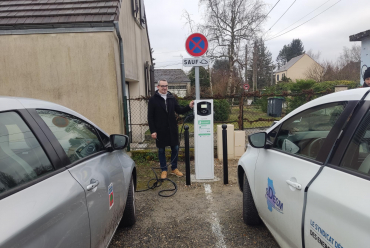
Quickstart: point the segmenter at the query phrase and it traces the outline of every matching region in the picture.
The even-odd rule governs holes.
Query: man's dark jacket
[[[148,105],[148,121],[151,134],[155,132],[157,133],[156,147],[161,148],[168,146],[174,146],[178,145],[178,128],[175,113],[180,114],[184,114],[192,109],[188,106],[184,107],[180,107],[177,102],[173,95],[169,92],[167,94],[167,100],[165,101],[160,95],[157,90],[155,94],[150,98]]]

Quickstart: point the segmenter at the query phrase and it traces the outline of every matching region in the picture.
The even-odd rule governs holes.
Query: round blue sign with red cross
[[[197,57],[201,56],[205,54],[208,48],[208,42],[205,36],[199,33],[193,33],[195,34],[191,34],[187,39],[185,45],[187,52],[192,56]]]

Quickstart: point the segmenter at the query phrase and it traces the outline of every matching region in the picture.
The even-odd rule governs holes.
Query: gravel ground
[[[118,247],[279,247],[265,226],[250,227],[244,224],[242,217],[242,194],[237,185],[237,160],[229,160],[229,185],[223,185],[222,174],[222,165],[216,158],[215,163],[215,175],[222,180],[208,183],[194,183],[190,186],[185,186],[185,177],[179,178],[172,175],[168,176],[178,184],[178,191],[174,196],[167,198],[158,196],[158,191],[164,189],[166,185],[156,189],[136,194],[136,208],[137,222],[132,228],[118,228],[109,248]],[[183,163],[179,163],[179,170],[185,171]],[[173,185],[167,184],[168,189]]]

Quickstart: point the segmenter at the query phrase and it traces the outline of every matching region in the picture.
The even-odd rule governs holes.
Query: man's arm
[[[183,114],[189,111],[193,108],[194,104],[194,103],[193,99],[189,104],[188,106],[184,107],[179,106],[177,101],[175,99],[175,112],[178,114]]]

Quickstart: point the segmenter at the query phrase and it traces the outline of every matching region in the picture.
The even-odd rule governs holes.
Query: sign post
[[[250,87],[249,84],[245,83],[243,86],[244,90],[247,91],[248,91]]]
[[[186,41],[185,44],[186,49],[189,54],[194,57],[199,57],[205,54],[208,48],[208,41],[205,36],[199,33],[194,33],[189,36]],[[195,68],[195,82],[196,100],[200,100],[200,94],[199,73],[199,66],[204,66],[208,65],[209,61],[208,58],[194,58],[190,59],[183,59],[183,65],[186,66],[194,66]]]

